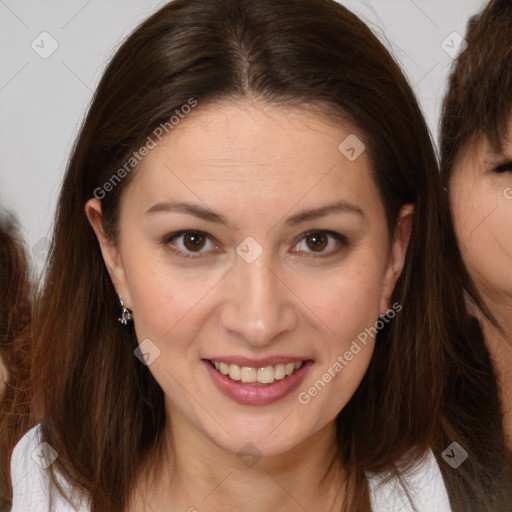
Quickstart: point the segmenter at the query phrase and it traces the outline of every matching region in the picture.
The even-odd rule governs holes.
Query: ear
[[[380,306],[381,316],[389,309],[389,302],[387,297],[391,296],[397,281],[403,269],[408,245],[410,239],[414,214],[414,206],[411,204],[406,204],[401,209],[398,218],[393,241],[390,249],[388,262],[386,267]]]
[[[99,243],[104,262],[117,294],[121,296],[126,307],[130,309],[131,300],[124,267],[118,247],[112,238],[108,236],[103,227],[102,216],[101,201],[96,198],[92,198],[85,204],[85,212],[89,222],[94,231]]]

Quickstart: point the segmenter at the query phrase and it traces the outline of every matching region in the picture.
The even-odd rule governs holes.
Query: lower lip
[[[239,381],[235,381],[217,371],[208,360],[203,360],[207,370],[217,388],[228,397],[241,404],[248,405],[265,405],[277,402],[298,388],[302,382],[309,369],[313,364],[313,360],[308,360],[304,362],[301,368],[283,379],[274,381],[274,383],[262,386],[257,386],[248,384],[244,384]]]

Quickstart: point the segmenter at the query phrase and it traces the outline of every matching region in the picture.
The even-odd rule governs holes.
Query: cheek
[[[330,296],[330,301],[325,301],[322,313],[330,329],[324,329],[322,336],[316,336],[318,357],[315,369],[304,382],[297,394],[298,401],[318,423],[334,419],[349,401],[359,386],[368,368],[374,348],[377,318],[377,306],[376,291],[374,286],[355,275],[352,281],[339,286]],[[362,273],[366,278],[370,275]]]
[[[496,196],[485,181],[472,179],[465,181],[461,179],[455,182],[450,198],[455,230],[460,250],[468,268],[474,264],[480,264],[486,260],[485,256],[488,250],[489,236],[489,227],[496,212]]]
[[[484,213],[487,209],[485,197],[476,193],[475,187],[471,187],[464,184],[458,184],[452,188],[450,198],[452,214],[457,238],[463,252],[467,249],[467,245],[475,226],[478,225],[485,214]],[[475,206],[470,208],[469,205]]]
[[[479,287],[488,287],[496,289],[512,289],[512,274],[510,267],[512,260],[512,239],[510,235],[512,228],[512,201],[506,199],[501,188],[492,187],[490,183],[483,181],[460,187],[452,196],[452,204],[456,233],[463,258],[470,274]]]
[[[481,289],[491,293],[498,292],[512,293],[512,206],[508,206],[504,201],[494,201],[494,207],[472,234],[468,246],[468,250],[464,258],[471,276]]]
[[[171,259],[164,249],[151,247],[141,248],[134,244],[126,243],[124,250],[123,264],[125,268],[138,340],[148,338],[163,341],[172,333],[174,339],[182,339],[174,335],[186,326],[194,327],[195,323],[191,321],[206,301],[208,290],[213,289],[222,276],[222,271],[219,267],[208,272],[200,272],[192,266],[178,265],[171,265]]]
[[[370,321],[375,321],[379,315],[380,293],[382,282],[382,273],[376,265],[358,263],[357,265],[350,265],[340,271],[338,275],[329,275],[309,285],[309,294],[303,296],[308,297],[308,304],[322,317],[333,332],[344,337],[351,336],[359,329]]]
[[[307,297],[307,307],[303,311],[304,317],[309,319],[304,328],[315,342],[317,350],[319,367],[315,375],[316,379],[321,378],[324,372],[333,372],[338,376],[333,382],[342,383],[339,389],[337,383],[331,386],[331,390],[336,390],[337,396],[336,402],[354,391],[365,372],[372,354],[374,337],[380,326],[376,326],[380,312],[381,291],[385,270],[385,258],[384,251],[373,250],[368,247],[357,252],[337,270],[317,276],[316,279],[295,283],[294,289],[300,297]],[[324,377],[329,380],[329,374]]]
[[[385,251],[378,249],[387,246],[384,238],[380,243],[359,252],[354,257],[337,276],[330,276],[329,293],[321,293],[322,287],[315,287],[318,309],[326,320],[330,332],[325,334],[320,344],[322,357],[317,369],[302,389],[302,402],[315,403],[321,417],[335,417],[351,398],[357,389],[366,372],[371,359],[377,334],[393,318],[388,318],[388,322],[379,319],[380,309],[381,291],[386,269]],[[392,316],[399,314],[394,311]],[[323,286],[328,283],[318,283]]]

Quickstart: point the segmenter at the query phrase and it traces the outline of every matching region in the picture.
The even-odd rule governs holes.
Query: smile
[[[264,385],[272,384],[277,380],[283,380],[298,370],[303,366],[304,361],[291,362],[286,364],[282,363],[274,365],[269,365],[259,368],[244,366],[240,366],[219,361],[210,361],[210,364],[220,373],[228,377],[232,380],[241,382],[245,384]]]
[[[203,359],[203,364],[214,386],[225,396],[239,404],[257,406],[268,405],[283,399],[289,395],[300,386],[314,363],[312,359],[284,362],[279,362],[279,359],[275,360],[262,361],[258,364],[254,361],[242,361],[236,361],[241,364],[219,360]],[[253,363],[257,366],[248,366]]]

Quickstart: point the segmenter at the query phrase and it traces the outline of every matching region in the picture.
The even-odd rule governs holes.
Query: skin
[[[148,367],[164,391],[168,418],[169,461],[151,492],[141,482],[130,505],[130,511],[149,510],[197,510],[212,512],[230,510],[323,511],[341,507],[344,472],[338,465],[323,482],[321,477],[332,459],[335,445],[335,418],[354,393],[366,371],[373,352],[372,341],[306,406],[298,402],[297,393],[308,389],[349,348],[354,338],[388,309],[387,300],[401,272],[410,235],[413,208],[404,205],[394,240],[390,241],[382,202],[374,182],[366,152],[351,163],[337,148],[354,129],[328,123],[316,113],[247,101],[199,107],[144,159],[121,199],[119,239],[112,241],[102,230],[100,201],[91,198],[85,210],[96,233],[113,285],[133,313],[138,342],[148,338],[160,349],[160,356]],[[256,358],[274,355],[290,355],[315,360],[300,388],[274,404],[256,406],[240,405],[217,390],[200,359],[228,353]],[[176,212],[146,213],[154,204],[180,200],[200,205],[226,217],[227,226]],[[200,230],[212,236],[196,259],[173,255],[168,246],[187,252],[183,237],[164,244],[165,236],[180,230]],[[342,199],[356,206],[363,214],[341,211],[286,227],[286,220],[301,211],[318,208]],[[347,236],[347,247],[330,237],[320,256],[303,235],[309,230],[329,230]],[[249,235],[262,246],[263,253],[250,265],[237,254],[236,247]],[[263,458],[247,468],[236,455],[247,442],[255,446]]]
[[[472,139],[461,151],[456,163],[450,183],[450,199],[456,232],[467,269],[485,303],[502,328],[495,327],[472,303],[471,310],[481,323],[486,341],[500,381],[504,418],[504,424],[509,446],[512,450],[512,379],[511,375],[512,361],[512,239],[510,235],[512,226],[512,165],[507,165],[512,159],[512,138],[508,136],[501,151],[496,151],[485,137],[481,136]],[[509,133],[512,133],[512,117],[509,123]]]

